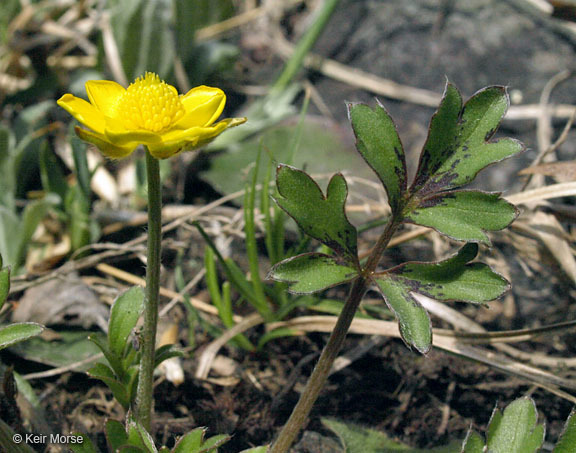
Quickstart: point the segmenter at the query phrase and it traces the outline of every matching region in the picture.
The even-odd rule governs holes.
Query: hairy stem
[[[153,376],[155,360],[155,348],[158,317],[159,286],[160,268],[161,240],[161,186],[159,166],[159,161],[150,154],[147,149],[146,160],[148,191],[148,234],[146,280],[146,296],[144,308],[143,325],[141,337],[141,356],[139,376],[136,399],[136,418],[146,430],[150,431],[153,402]]]
[[[401,222],[395,216],[389,222],[373,249],[360,275],[354,282],[348,297],[327,343],[311,375],[301,396],[290,417],[282,429],[275,443],[271,446],[270,453],[286,453],[304,424],[328,377],[331,368],[343,345],[347,333],[363,296],[370,284],[370,277],[374,272],[379,262],[381,256]]]

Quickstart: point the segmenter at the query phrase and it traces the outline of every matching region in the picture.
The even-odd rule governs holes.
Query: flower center
[[[126,129],[143,129],[154,132],[160,132],[176,122],[184,115],[185,111],[175,88],[169,85],[153,73],[147,72],[145,76],[137,78],[128,88],[119,100],[118,113]]]

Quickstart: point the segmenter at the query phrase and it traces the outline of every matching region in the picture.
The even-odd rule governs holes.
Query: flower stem
[[[375,270],[382,254],[386,248],[390,240],[400,224],[398,217],[392,217],[373,249],[360,275],[354,282],[348,297],[327,343],[311,375],[301,396],[290,417],[282,429],[275,443],[271,446],[270,453],[283,453],[287,452],[306,420],[313,406],[326,382],[333,364],[343,345],[344,341],[357,309],[371,281],[370,277]]]
[[[146,280],[146,297],[144,306],[143,327],[141,337],[141,356],[139,376],[136,399],[136,417],[138,421],[146,430],[150,432],[153,401],[153,376],[155,361],[155,349],[158,314],[161,245],[161,186],[159,166],[159,162],[147,149],[146,154],[147,182],[148,186],[148,234]]]

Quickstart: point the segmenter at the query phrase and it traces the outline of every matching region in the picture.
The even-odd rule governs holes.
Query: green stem
[[[358,279],[356,279],[329,339],[311,375],[301,396],[290,417],[282,429],[275,443],[271,446],[270,453],[283,453],[287,452],[306,420],[313,406],[326,382],[333,364],[340,351],[359,304],[371,281],[371,276],[375,271],[380,259],[390,240],[400,224],[398,217],[394,217],[390,221],[374,247]]]
[[[141,349],[142,353],[136,399],[136,417],[138,421],[146,430],[150,432],[153,401],[153,376],[155,361],[155,348],[158,313],[161,243],[161,186],[159,166],[159,161],[146,150],[146,160],[148,191],[148,233],[146,279],[146,296],[144,309],[143,326],[141,337]]]

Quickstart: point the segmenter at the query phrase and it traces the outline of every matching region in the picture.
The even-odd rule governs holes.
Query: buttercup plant
[[[185,94],[179,95],[176,88],[161,80],[156,74],[147,73],[125,88],[115,82],[106,80],[88,81],[85,86],[90,102],[66,93],[57,103],[88,129],[76,127],[76,133],[82,139],[97,146],[106,157],[116,159],[128,157],[139,145],[145,145],[148,189],[148,232],[146,282],[146,295],[139,291],[132,291],[118,299],[130,312],[130,316],[111,316],[108,342],[96,341],[110,360],[111,366],[92,370],[94,375],[104,380],[133,412],[134,422],[142,433],[150,432],[153,398],[153,373],[160,357],[165,358],[170,355],[163,349],[159,355],[155,349],[158,309],[161,242],[161,185],[158,159],[165,159],[184,151],[196,149],[208,143],[228,128],[244,123],[246,118],[228,118],[216,123],[224,108],[227,96],[218,88],[200,86],[192,89]],[[128,335],[136,323],[141,309],[143,313],[143,326],[140,336],[140,360],[137,377],[132,366],[134,355],[127,352]],[[132,399],[132,390],[137,379],[136,394]]]
[[[426,355],[432,344],[432,330],[429,315],[413,295],[418,293],[443,301],[463,301],[482,304],[499,297],[509,289],[509,283],[485,264],[471,261],[478,255],[479,243],[490,245],[489,232],[504,229],[516,218],[519,211],[498,194],[460,188],[472,181],[480,170],[493,163],[512,156],[523,150],[523,144],[513,139],[491,140],[509,105],[509,99],[504,87],[494,86],[481,90],[464,104],[457,89],[448,82],[438,110],[432,118],[427,137],[412,184],[408,185],[404,150],[393,121],[382,105],[372,108],[363,104],[348,104],[349,118],[356,137],[356,148],[384,186],[392,214],[365,262],[358,257],[356,228],[349,222],[345,212],[347,185],[342,174],[332,176],[325,195],[316,182],[305,172],[286,165],[278,165],[276,178],[278,193],[275,202],[295,220],[303,232],[331,249],[334,254],[306,253],[281,261],[270,270],[269,278],[289,283],[291,293],[307,294],[345,283],[350,283],[351,289],[334,329],[296,406],[271,448],[272,453],[286,452],[302,427],[326,380],[363,296],[369,288],[376,288],[398,320],[401,336],[408,347]],[[400,226],[409,223],[430,227],[442,234],[465,244],[453,257],[437,262],[408,262],[383,271],[378,268],[381,258],[394,234]]]

